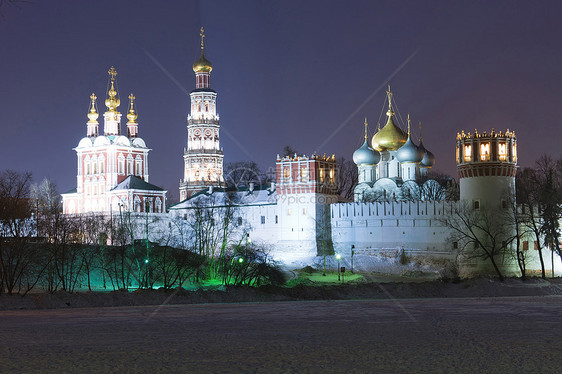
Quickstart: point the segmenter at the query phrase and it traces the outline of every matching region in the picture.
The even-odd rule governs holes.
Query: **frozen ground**
[[[529,297],[379,300],[359,301],[304,301],[294,302],[149,306],[0,311],[0,373],[317,373],[559,373],[562,365],[560,346],[562,339],[562,296],[538,296]]]

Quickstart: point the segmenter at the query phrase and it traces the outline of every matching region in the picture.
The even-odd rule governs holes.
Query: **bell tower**
[[[219,186],[224,183],[223,174],[223,153],[219,143],[219,116],[216,111],[216,92],[210,88],[210,74],[212,70],[212,63],[205,58],[204,51],[204,31],[201,27],[201,56],[193,65],[196,81],[196,88],[190,93],[191,109],[187,119],[187,130],[188,134],[187,147],[184,151],[184,178],[179,183],[180,201],[187,199],[194,193],[210,186]]]

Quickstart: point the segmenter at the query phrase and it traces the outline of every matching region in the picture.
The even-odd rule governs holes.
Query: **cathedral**
[[[109,69],[109,88],[106,93],[103,136],[99,132],[97,97],[92,93],[85,136],[74,150],[77,154],[77,188],[62,195],[66,214],[81,214],[90,212],[109,213],[120,210],[158,215],[162,230],[154,230],[149,240],[160,241],[155,233],[187,226],[189,218],[204,200],[211,208],[235,206],[239,214],[235,226],[246,238],[269,248],[274,259],[289,266],[301,266],[318,260],[318,256],[339,254],[344,262],[357,256],[366,264],[384,261],[398,252],[438,262],[455,260],[459,253],[459,243],[453,239],[450,227],[444,224],[444,217],[466,203],[474,209],[505,209],[509,198],[514,196],[517,161],[517,143],[513,131],[458,133],[456,141],[456,159],[459,175],[460,200],[447,199],[440,182],[431,179],[430,171],[437,159],[424,145],[421,138],[413,139],[409,114],[406,130],[397,125],[392,91],[388,87],[387,96],[388,105],[386,124],[369,139],[367,119],[364,124],[363,145],[352,154],[358,171],[358,182],[354,190],[354,202],[344,202],[338,194],[338,170],[335,156],[317,155],[302,155],[276,156],[276,181],[263,186],[251,183],[234,191],[226,187],[223,172],[223,151],[220,145],[220,127],[216,101],[217,94],[211,87],[210,80],[213,67],[205,55],[204,34],[201,28],[201,54],[193,65],[195,87],[190,94],[190,112],[187,118],[187,145],[183,153],[184,166],[179,186],[180,202],[166,209],[166,192],[148,181],[148,147],[139,134],[138,116],[134,103],[135,97],[130,93],[125,136],[121,134],[121,114],[116,110],[120,105],[115,68]],[[185,243],[175,242],[168,237],[166,244],[185,248]],[[437,194],[428,192],[436,189],[441,192]]]

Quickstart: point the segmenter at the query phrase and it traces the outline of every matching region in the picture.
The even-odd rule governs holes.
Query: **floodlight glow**
[[[147,263],[150,261],[147,259],[146,258],[144,262]]]
[[[243,258],[239,258],[238,262],[239,260],[239,263],[243,263],[244,261],[244,259]]]
[[[341,255],[339,254],[337,254],[336,257],[339,261],[341,259]]]

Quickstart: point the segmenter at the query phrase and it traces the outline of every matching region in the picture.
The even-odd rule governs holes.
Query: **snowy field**
[[[560,343],[562,339],[562,297],[558,296],[535,297],[379,300],[373,301],[325,301],[157,306],[0,311],[0,373],[437,373],[560,373],[562,366]]]

